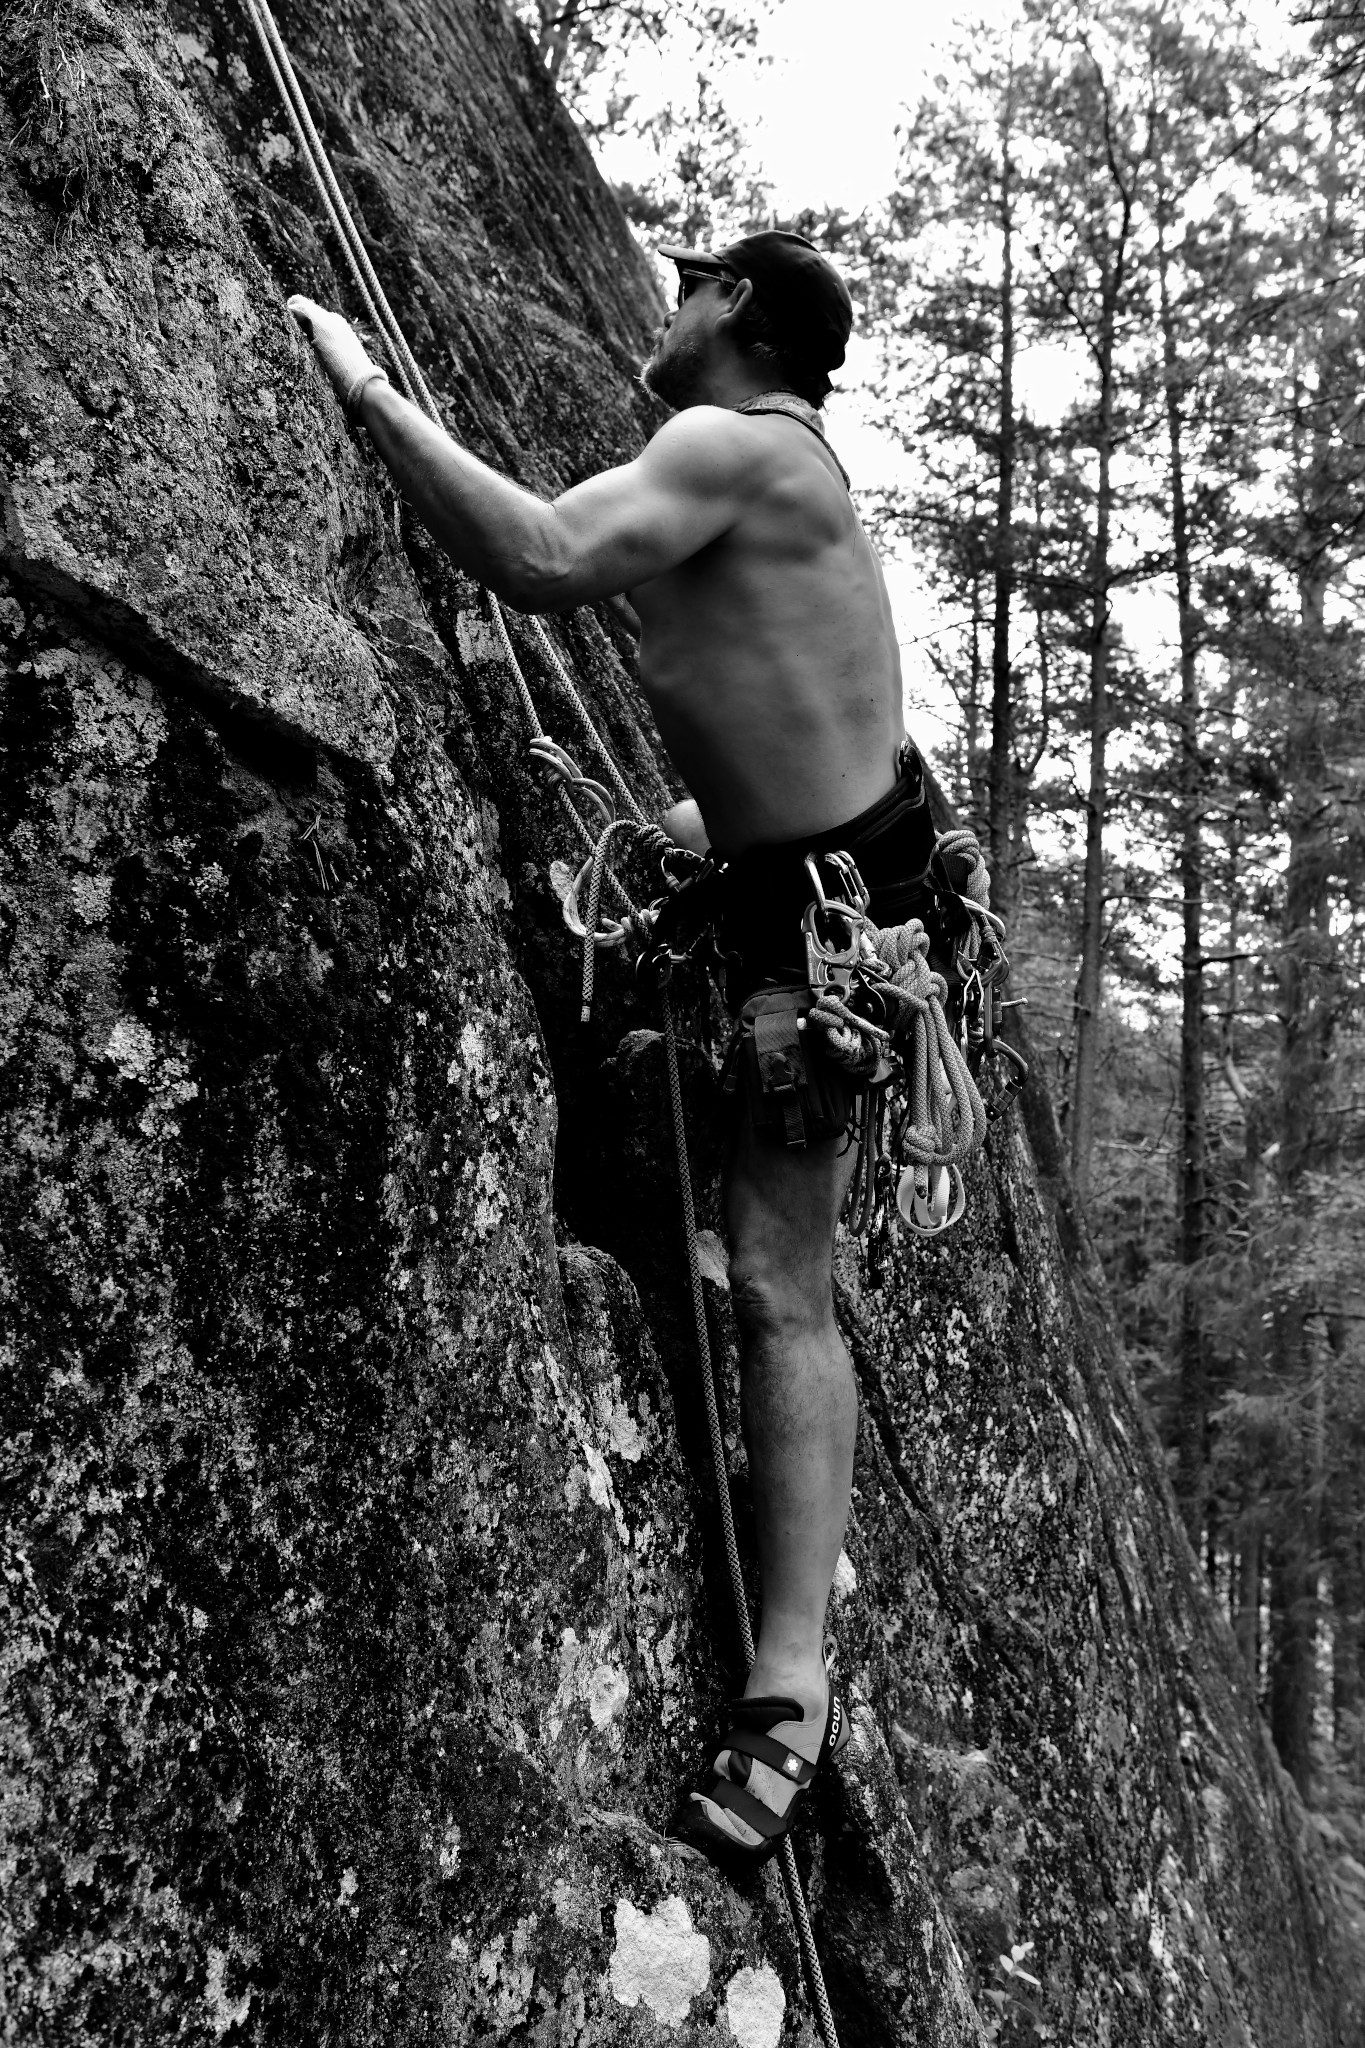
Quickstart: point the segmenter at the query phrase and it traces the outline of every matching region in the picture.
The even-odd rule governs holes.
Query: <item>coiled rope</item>
[[[444,426],[437,407],[371,263],[314,124],[268,0],[243,0],[298,146],[361,297],[386,345],[403,393],[437,426]],[[636,843],[651,848],[672,843],[641,809],[540,619],[531,620],[540,648],[627,812],[626,819],[609,818],[597,833],[575,805],[574,792],[591,786],[572,766],[556,780],[557,796],[580,838],[590,847],[588,915],[579,921],[584,939],[584,1005],[590,1005],[601,891],[607,885],[626,908],[628,920],[642,916],[607,865],[606,848],[617,832],[632,828]],[[722,1530],[741,1643],[748,1663],[753,1662],[754,1642],[733,1518],[713,1362],[708,1337],[675,1031],[667,990],[660,989],[663,1033],[683,1215],[690,1289]],[[791,1835],[782,1840],[780,1855],[784,1884],[825,2048],[840,2048]],[[491,592],[487,594],[490,616],[540,759],[549,763],[543,727],[512,643],[502,605]]]
[[[878,958],[867,982],[894,1010],[891,1035],[913,1034],[913,1054],[909,1065],[911,1121],[905,1128],[900,1142],[911,1162],[934,1167],[959,1164],[984,1141],[987,1119],[982,1099],[945,1012],[946,982],[928,965],[928,938],[923,925],[915,921],[892,928],[868,928],[866,934]]]

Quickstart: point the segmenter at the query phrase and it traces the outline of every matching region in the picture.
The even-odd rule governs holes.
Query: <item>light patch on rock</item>
[[[176,33],[172,39],[179,54],[186,64],[199,63],[216,76],[219,65],[201,38],[191,33]]]
[[[594,1728],[606,1728],[620,1711],[629,1695],[629,1681],[607,1650],[613,1631],[611,1624],[606,1624],[592,1631],[587,1642],[582,1644],[573,1628],[567,1626],[561,1634],[559,1654],[559,1683],[546,1723],[550,1740],[556,1741],[572,1708],[585,1703]]]
[[[499,1228],[507,1207],[507,1196],[503,1185],[497,1157],[491,1150],[485,1150],[481,1155],[473,1177],[477,1191],[473,1222],[474,1232],[481,1240]]]
[[[123,1079],[150,1082],[156,1058],[156,1041],[141,1020],[121,1015],[115,1022],[105,1048],[105,1057],[112,1062]]]
[[[703,1279],[729,1291],[728,1254],[726,1248],[716,1233],[706,1230],[697,1232],[698,1263]]]
[[[293,159],[295,153],[293,144],[289,137],[281,133],[272,132],[267,134],[258,146],[256,153],[262,172],[268,172],[273,165],[287,163]]]
[[[706,1991],[710,1980],[710,1944],[707,1937],[695,1931],[686,1901],[670,1895],[652,1912],[640,1913],[628,1899],[617,1900],[614,1917],[616,1939],[610,1963],[610,1981],[613,1998],[624,2007],[644,2003],[664,2024],[677,2025],[687,2018],[692,2000]]]
[[[666,1686],[672,1682],[675,1673],[676,1659],[676,1641],[677,1623],[674,1619],[656,1646],[656,1656],[662,1680]]]
[[[451,1881],[458,1872],[461,1849],[461,1831],[453,1821],[446,1824],[439,1847],[438,1858],[441,1879]]]
[[[592,1444],[584,1444],[583,1451],[588,1473],[588,1489],[591,1498],[599,1507],[609,1512],[613,1510],[614,1504],[610,1475],[601,1453]]]
[[[72,882],[71,891],[77,916],[84,925],[93,926],[104,921],[108,913],[111,889],[111,878],[107,875],[78,875]]]
[[[448,1084],[463,1078],[479,1096],[494,1096],[499,1084],[498,1066],[492,1054],[484,1024],[472,1019],[461,1028],[459,1043],[459,1057],[451,1061],[447,1070]]]
[[[599,1391],[597,1405],[612,1450],[628,1462],[634,1463],[639,1461],[645,1449],[645,1439],[639,1424],[622,1402],[605,1388]]]
[[[598,1506],[613,1516],[618,1536],[623,1546],[630,1543],[630,1532],[620,1503],[616,1496],[609,1468],[601,1451],[593,1440],[595,1431],[581,1404],[566,1385],[553,1351],[547,1346],[544,1353],[546,1370],[557,1404],[578,1442],[586,1469],[586,1482],[589,1495]],[[566,1482],[565,1495],[570,1508],[575,1508],[581,1496],[583,1481],[577,1468],[572,1468]]]
[[[832,1584],[832,1593],[837,1604],[841,1604],[850,1598],[855,1591],[858,1583],[856,1572],[845,1551],[840,1550],[834,1573]]]
[[[165,716],[146,680],[129,674],[116,663],[100,664],[81,658],[72,650],[52,650],[35,660],[35,673],[48,666],[65,675],[71,688],[75,721],[74,744],[83,752],[128,768],[151,763],[168,730]]]
[[[726,2009],[731,2031],[740,2048],[778,2048],[785,2011],[785,1994],[779,1978],[770,1965],[764,1963],[755,1968],[742,1968],[729,1982],[726,1992]]]
[[[665,1726],[669,1726],[683,1708],[677,1669],[677,1622],[675,1618],[664,1633],[652,1647],[646,1638],[639,1638],[639,1646],[647,1668],[651,1663],[657,1666],[662,1697],[659,1710],[661,1720]]]
[[[358,1887],[357,1873],[353,1867],[347,1867],[343,1872],[338,1892],[337,1903],[343,1905],[348,1904],[355,1894]]]
[[[204,1996],[214,2036],[220,2038],[233,2027],[241,2026],[247,2018],[252,1999],[252,1989],[249,1984],[238,2001],[232,2001],[226,1996],[225,1979],[229,1958],[225,1950],[210,1946]]]
[[[532,1916],[518,1920],[513,1932],[511,1956],[500,1965],[498,1976],[497,2010],[500,2021],[508,2028],[518,2025],[524,2017],[530,2004],[535,1975],[531,1954],[536,1919]]]
[[[574,1885],[562,1877],[555,1881],[551,1896],[556,1917],[563,1926],[594,1935],[601,1934],[601,1912],[597,1900],[589,1890]]]
[[[242,325],[248,320],[249,302],[245,286],[241,279],[232,275],[225,275],[217,280],[216,295],[221,319]],[[167,553],[167,566],[177,575],[184,567],[173,554]]]
[[[562,908],[566,906],[573,895],[577,871],[570,865],[560,860],[553,860],[550,865],[549,878],[552,891]]]
[[[624,1672],[614,1665],[603,1663],[594,1670],[589,1681],[588,1702],[590,1717],[594,1726],[600,1729],[608,1725],[625,1704],[629,1696],[629,1684]]]
[[[456,627],[457,648],[462,659],[468,662],[501,660],[501,649],[492,626],[475,612],[461,612]]]

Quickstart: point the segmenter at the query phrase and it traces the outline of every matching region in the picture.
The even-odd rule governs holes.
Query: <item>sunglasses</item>
[[[677,305],[680,310],[686,300],[700,285],[710,283],[720,283],[728,289],[736,282],[734,278],[722,273],[692,269],[680,269]]]

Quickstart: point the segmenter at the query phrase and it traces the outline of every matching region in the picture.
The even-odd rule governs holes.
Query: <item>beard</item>
[[[704,351],[697,336],[676,336],[671,332],[662,337],[649,358],[641,367],[638,380],[645,391],[676,411],[700,402],[704,381]]]

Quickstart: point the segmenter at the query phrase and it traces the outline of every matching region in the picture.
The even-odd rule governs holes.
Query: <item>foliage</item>
[[[517,0],[517,12],[535,39],[537,51],[579,125],[598,149],[610,142],[629,142],[633,159],[651,166],[645,175],[616,179],[615,190],[629,218],[653,237],[701,244],[721,240],[767,220],[769,198],[742,131],[726,104],[723,82],[727,69],[740,61],[759,62],[759,28],[772,0],[740,0],[733,8],[692,0],[670,7],[627,0]],[[640,54],[649,45],[659,51],[665,70],[688,77],[687,94],[671,92],[652,105],[642,97],[637,82]]]
[[[1004,856],[1018,981],[1034,1006],[1034,1036],[1060,1096],[1077,1099],[1078,1026],[1095,1006],[1079,972],[1087,942],[1102,954],[1093,1133],[1085,1147],[1091,1225],[1115,1286],[1131,1354],[1166,1439],[1191,1527],[1240,1632],[1285,1760],[1305,1787],[1332,1734],[1356,1770],[1365,1667],[1365,1293],[1358,1278],[1365,1142],[1361,999],[1365,976],[1365,644],[1355,628],[1365,475],[1359,408],[1365,340],[1358,295],[1365,132],[1340,82],[1359,12],[1267,49],[1239,17],[1112,0],[1094,11],[1040,3],[1012,26],[968,32],[908,120],[900,181],[869,236],[868,297],[880,339],[883,422],[913,455],[915,483],[876,506],[878,529],[915,547],[949,621],[936,663],[960,710],[951,774],[961,806]],[[1098,837],[1102,890],[1090,896],[1081,851]],[[998,774],[1002,673],[1010,773]]]

